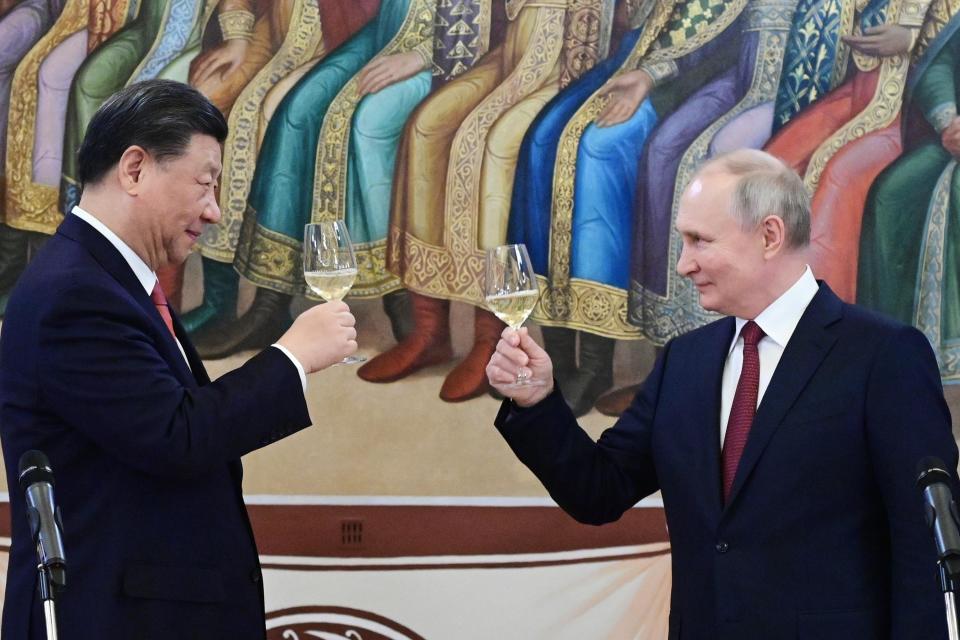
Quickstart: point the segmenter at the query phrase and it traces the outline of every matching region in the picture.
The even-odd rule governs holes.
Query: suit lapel
[[[842,313],[841,302],[825,283],[821,282],[819,291],[808,306],[790,339],[758,408],[736,474],[727,507],[734,502],[778,427],[832,347],[836,339],[836,334],[829,326],[841,319]]]
[[[173,322],[175,333],[181,344],[187,357],[192,374],[198,384],[201,386],[208,384],[210,380],[200,357],[192,343],[189,339],[188,335],[179,318],[179,315],[171,309],[171,314]]]
[[[195,369],[199,375],[194,375],[184,360],[177,345],[152,301],[126,260],[107,238],[87,223],[74,215],[67,215],[57,232],[79,243],[86,248],[107,273],[111,275],[143,311],[160,337],[157,343],[159,353],[176,373],[181,382],[188,386],[193,386],[201,380],[201,375],[207,377],[202,365]],[[174,315],[175,329],[186,351],[188,342],[184,340],[185,333],[176,316]],[[196,355],[191,345],[188,354],[192,351]]]
[[[735,320],[730,316],[711,325],[712,332],[704,335],[704,344],[695,348],[702,359],[700,364],[704,371],[703,380],[714,381],[712,388],[704,389],[706,401],[702,403],[692,403],[693,419],[700,432],[700,440],[707,444],[702,450],[704,455],[698,468],[702,469],[705,476],[702,486],[710,488],[706,493],[710,513],[719,514],[723,508],[720,463],[720,414],[722,399],[722,375],[730,345],[735,329]]]

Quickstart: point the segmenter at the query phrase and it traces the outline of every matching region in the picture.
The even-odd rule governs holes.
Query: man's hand
[[[191,65],[189,77],[189,84],[202,92],[201,86],[212,80],[219,81],[233,73],[242,63],[246,56],[249,43],[246,39],[232,39],[224,42],[220,45],[195,59]]]
[[[277,342],[293,354],[301,364],[307,374],[322,370],[340,361],[357,350],[355,319],[346,303],[338,301],[316,305],[298,316],[291,327]]]
[[[371,61],[360,71],[357,90],[360,97],[377,92],[388,86],[406,79],[414,75],[424,69],[423,59],[417,52],[412,51],[404,53],[389,55],[375,58]]]
[[[607,127],[616,125],[626,121],[632,117],[654,86],[654,80],[644,70],[635,70],[609,80],[601,89],[601,95],[608,97],[608,101],[596,120],[596,126],[601,127]]]
[[[511,398],[519,406],[528,407],[538,403],[549,395],[553,389],[553,380],[552,363],[547,353],[529,336],[526,327],[516,331],[508,326],[503,332],[497,347],[486,368],[489,384],[503,395]],[[529,380],[534,380],[546,384],[517,387],[507,386],[516,382],[518,374],[522,371]]]
[[[863,35],[857,36],[851,35],[842,37],[843,42],[860,53],[873,56],[892,56],[910,52],[912,39],[909,28],[894,24],[885,25],[868,28]]]
[[[960,159],[960,117],[957,117],[941,132],[941,142],[944,148],[956,159]]]

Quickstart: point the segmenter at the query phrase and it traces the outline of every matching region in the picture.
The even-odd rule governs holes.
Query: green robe
[[[60,210],[66,215],[79,200],[80,192],[77,175],[76,154],[84,137],[89,121],[105,99],[129,83],[158,77],[185,49],[196,54],[202,33],[200,16],[204,14],[204,0],[142,0],[137,17],[86,58],[74,78],[69,99],[65,133],[60,202]]]
[[[960,16],[955,15],[928,50],[930,60],[925,64],[921,58],[912,81],[911,111],[927,120],[921,134],[904,140],[908,152],[881,174],[873,184],[864,212],[857,286],[858,302],[916,326],[928,337],[938,357],[944,381],[960,381],[960,205],[960,178],[957,161],[941,144],[939,132],[956,113],[960,87]]]

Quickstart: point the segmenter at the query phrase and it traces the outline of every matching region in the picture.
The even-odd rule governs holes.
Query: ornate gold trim
[[[361,99],[357,93],[358,73],[346,83],[331,103],[324,117],[318,138],[314,176],[312,221],[343,219],[346,211],[347,173],[349,150],[349,141],[352,119]],[[362,246],[357,245],[358,279],[350,293],[355,297],[371,297],[400,288],[398,280],[386,270],[385,239]],[[383,56],[412,51],[427,41],[432,45],[436,4],[433,0],[411,0],[405,19],[395,36],[376,56]]]
[[[895,121],[901,109],[911,55],[907,53],[883,58],[880,64],[879,79],[873,96],[865,108],[820,145],[812,156],[804,176],[804,181],[810,193],[814,193],[830,159],[844,146],[875,131],[885,128]],[[900,0],[891,0],[888,9],[886,24],[897,24],[900,12]]]
[[[960,380],[960,340],[944,341],[942,336],[943,306],[942,294],[944,269],[949,267],[945,263],[952,185],[958,164],[956,160],[951,160],[941,174],[933,191],[928,209],[920,261],[913,324],[923,332],[933,347],[936,354],[942,379]]]
[[[68,0],[55,24],[31,49],[18,65],[12,79],[8,120],[6,165],[7,191],[5,201],[4,220],[10,227],[53,235],[62,218],[57,208],[58,186],[33,185],[33,147],[36,131],[36,111],[39,91],[38,82],[40,66],[52,50],[73,34],[87,28],[89,17],[89,0]]]
[[[444,204],[443,242],[440,246],[422,240],[392,224],[389,230],[391,253],[388,260],[390,265],[403,264],[403,283],[407,288],[432,297],[456,300],[477,304],[483,300],[482,286],[485,254],[478,246],[479,184],[486,139],[490,129],[504,113],[534,92],[543,88],[548,78],[556,77],[558,84],[563,24],[565,9],[530,6],[527,10],[536,10],[531,38],[518,62],[508,76],[465,117],[451,143]]]
[[[561,90],[592,68],[602,59],[606,57],[609,47],[612,7],[611,0],[569,0],[565,17],[563,50],[562,55],[563,64],[560,79]]]
[[[218,13],[218,22],[220,27],[223,40],[241,39],[248,40],[252,39],[255,21],[255,17],[252,12],[242,9],[226,11]]]
[[[639,329],[628,322],[628,294],[626,290],[587,280],[572,277],[564,288],[550,287],[548,279],[542,275],[537,277],[542,294],[531,316],[539,325],[563,327],[580,330],[610,338],[635,340],[644,338]]]
[[[345,211],[346,185],[351,120],[361,98],[357,95],[358,74],[346,83],[333,100],[324,117],[318,139],[314,176],[312,221],[342,219]],[[430,0],[412,0],[406,16],[397,34],[376,56],[382,56],[411,51],[426,39],[432,40],[435,9],[435,3]]]
[[[444,245],[452,267],[441,274],[441,279],[450,291],[478,303],[483,300],[482,282],[485,254],[478,246],[478,217],[483,156],[489,131],[502,115],[536,90],[540,89],[560,61],[565,10],[551,7],[527,7],[536,12],[533,36],[517,65],[498,87],[476,106],[459,127],[452,143],[446,177]],[[404,280],[412,274],[408,269]]]
[[[229,133],[224,145],[223,170],[220,195],[221,219],[220,224],[208,228],[200,239],[199,250],[204,257],[227,263],[233,262],[258,156],[261,114],[263,102],[270,89],[301,65],[323,54],[323,33],[318,0],[295,0],[291,15],[290,27],[280,47],[267,65],[259,71],[243,90],[235,102],[229,117]]]
[[[934,42],[941,31],[960,11],[960,0],[933,0],[924,18],[913,54],[913,61],[917,62],[924,55],[930,44]]]
[[[274,232],[257,224],[244,224],[240,241],[248,250],[238,254],[236,267],[246,278],[258,286],[292,295],[303,295],[314,300],[320,299],[304,285],[302,277],[302,244],[281,233]],[[378,298],[400,288],[400,282],[386,271],[386,244],[382,242],[375,245],[356,244],[359,272],[387,274],[376,281],[370,280],[351,289],[348,297],[353,299]],[[255,221],[256,213],[252,208],[248,215]]]
[[[840,38],[837,43],[837,48],[835,54],[835,62],[833,66],[829,87],[837,87],[843,80],[846,76],[848,66],[850,58],[850,47],[844,43]],[[838,37],[853,34],[854,22],[857,9],[857,3],[852,0],[841,0],[840,22],[838,30]]]

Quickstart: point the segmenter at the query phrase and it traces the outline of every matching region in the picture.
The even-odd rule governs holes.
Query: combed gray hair
[[[719,171],[738,178],[732,198],[731,213],[740,220],[742,228],[747,231],[755,230],[767,215],[776,215],[784,221],[786,246],[795,249],[807,246],[810,240],[810,196],[800,176],[776,157],[763,151],[751,149],[742,149],[718,156],[705,163],[697,173]]]

